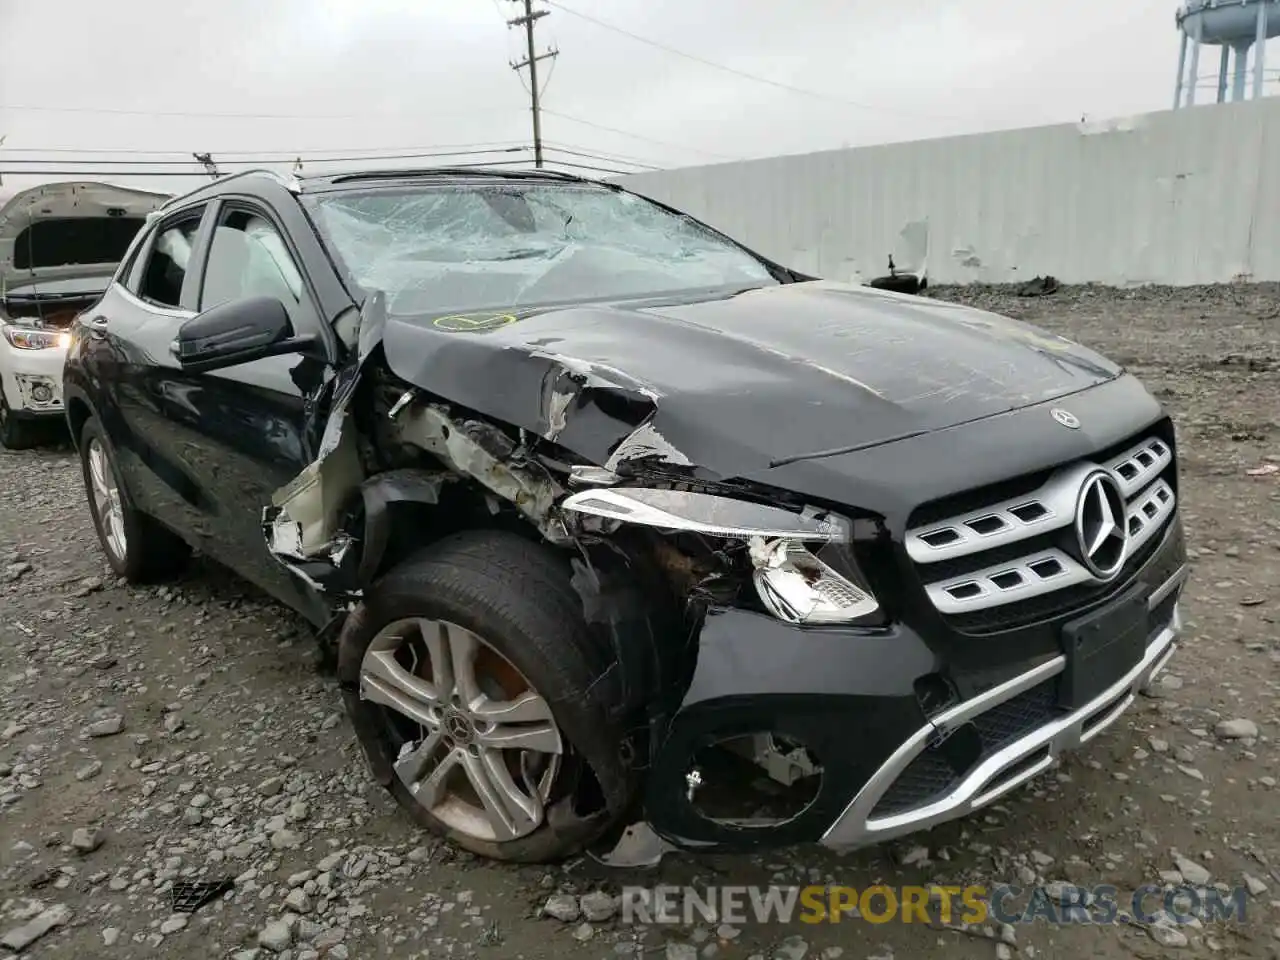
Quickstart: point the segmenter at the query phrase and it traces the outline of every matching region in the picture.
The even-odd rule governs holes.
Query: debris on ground
[[[1041,297],[1051,295],[1057,292],[1059,288],[1059,282],[1052,276],[1038,276],[1024,283],[1017,288],[1017,296],[1022,297]]]

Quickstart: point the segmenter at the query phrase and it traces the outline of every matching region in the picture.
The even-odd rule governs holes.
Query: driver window
[[[203,311],[226,302],[257,296],[272,296],[283,303],[297,326],[304,301],[303,280],[280,234],[268,220],[255,213],[234,209],[225,212],[214,232],[202,287],[199,309]]]

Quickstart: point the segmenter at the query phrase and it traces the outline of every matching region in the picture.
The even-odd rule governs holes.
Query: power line
[[[766,85],[795,94],[811,97],[841,104],[863,110],[878,112],[891,112],[903,116],[903,111],[878,106],[795,86],[754,74],[674,48],[567,7],[556,0],[545,0],[549,5],[563,12],[662,51],[741,78]]]
[[[8,175],[15,176],[113,176],[136,177],[187,177],[198,178],[208,176],[204,171],[173,171],[169,170],[157,171],[133,171],[82,169],[7,169],[0,169],[0,176]]]
[[[525,60],[513,62],[509,65],[518,73],[526,67],[529,71],[529,94],[530,92],[535,163],[538,168],[543,167],[543,158],[538,77],[537,71],[539,62],[543,60],[554,60],[558,55],[558,50],[551,49],[541,54],[535,54],[534,28],[538,19],[550,15],[548,10],[533,11],[532,0],[514,0],[514,2],[523,2],[524,15],[508,21],[508,27],[523,26],[525,31],[527,47],[527,54]]]
[[[40,106],[16,104],[0,104],[0,109],[18,112],[35,112],[118,115],[127,116],[264,120],[363,120],[371,116],[405,116],[408,111],[368,111],[357,114],[291,114],[179,111],[162,111],[107,107]],[[473,116],[477,113],[491,113],[510,112],[510,107],[495,107],[482,110],[474,110],[452,116]]]
[[[583,119],[543,107],[541,112],[575,123],[639,140],[727,160],[736,160],[740,158],[655,138],[631,132],[618,128]]]
[[[206,172],[163,170],[41,169],[16,169],[2,168],[0,172],[0,176],[8,175],[30,177],[34,176],[119,177],[142,178],[175,177],[199,178],[208,176]],[[448,164],[449,168],[491,168],[497,166],[532,163],[531,158],[520,160],[476,162],[461,162]],[[249,170],[240,173],[253,172]]]
[[[593,153],[558,147],[547,143],[545,148],[548,152],[557,153],[579,158],[594,160],[599,160],[611,163],[623,163],[647,170],[656,170],[661,168],[620,157],[611,157]]]
[[[555,160],[554,163],[558,166],[592,171],[618,175],[627,175],[638,171],[634,171],[621,170],[560,160]]]
[[[143,156],[191,156],[192,150],[154,150],[127,148],[6,147],[0,150],[0,154],[16,153],[120,155]],[[411,154],[418,155],[439,150],[461,150],[472,149],[476,152],[491,152],[483,148],[503,148],[522,145],[517,141],[506,140],[469,143],[439,144],[428,146],[405,146],[369,148],[370,158],[376,158],[388,151],[398,154]],[[248,150],[218,150],[212,151],[216,156],[261,159],[275,158],[284,161],[294,160],[299,154],[306,157],[322,154],[339,154],[366,153],[359,148],[325,148],[264,151]]]
[[[666,168],[673,165],[670,161],[644,157],[639,157],[617,151],[607,151],[585,146],[560,141],[544,140],[544,144],[564,150],[586,151],[596,159],[602,159],[656,169]]]
[[[217,158],[217,163],[222,166],[241,166],[267,162],[290,163],[299,159],[307,163],[352,162],[379,160],[396,160],[520,153],[528,151],[530,147],[521,145],[498,149],[439,152],[424,152],[393,154],[338,156],[324,157],[312,156],[304,152],[280,156],[274,160],[265,160],[261,158],[225,160],[221,154],[209,152],[200,154],[201,157]],[[101,167],[110,166],[147,167],[154,166],[169,167],[187,164],[208,163],[204,160],[168,160],[62,159],[62,163],[89,164]],[[32,159],[1,156],[0,163],[38,165],[48,163],[47,159]]]

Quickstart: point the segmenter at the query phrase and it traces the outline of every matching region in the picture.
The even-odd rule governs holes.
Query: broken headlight
[[[871,591],[839,572],[803,541],[792,539],[767,541],[762,538],[751,538],[750,553],[755,570],[753,580],[761,601],[775,616],[790,622],[812,624],[848,623],[870,617],[879,611],[879,604]]]
[[[800,512],[707,493],[647,488],[586,489],[565,499],[563,509],[592,516],[669,531],[691,532],[726,539],[747,541],[753,570],[752,581],[764,607],[780,619],[800,624],[827,624],[865,622],[879,613],[879,604],[852,561],[848,546],[853,528],[847,519],[836,514],[807,508]]]

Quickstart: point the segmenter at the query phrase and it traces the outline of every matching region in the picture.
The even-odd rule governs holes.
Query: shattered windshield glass
[[[402,315],[446,314],[479,309],[513,309],[569,302],[630,298],[770,285],[777,282],[761,262],[684,217],[672,214],[637,196],[598,186],[506,182],[499,184],[469,183],[345,191],[311,196],[306,201],[325,240],[355,280],[365,289],[385,292],[388,312]]]

